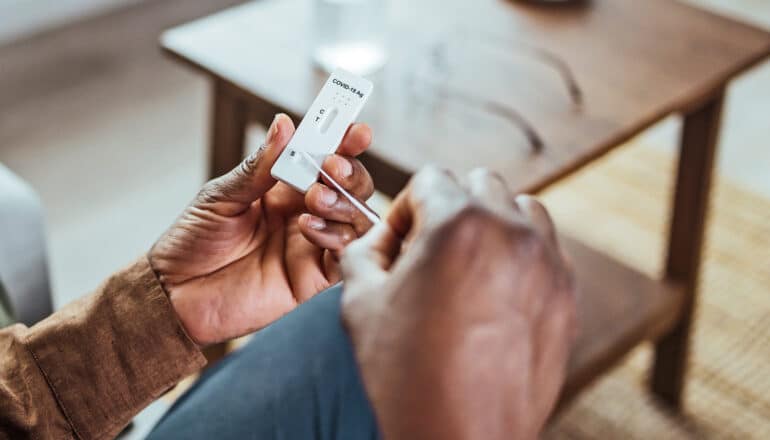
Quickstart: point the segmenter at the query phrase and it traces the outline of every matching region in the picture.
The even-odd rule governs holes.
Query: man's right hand
[[[556,402],[563,381],[574,328],[574,287],[572,273],[558,244],[553,225],[544,207],[532,197],[511,195],[502,179],[485,171],[474,171],[461,183],[442,170],[429,168],[418,174],[398,197],[387,219],[345,250],[342,263],[344,277],[343,318],[352,339],[366,390],[373,405],[381,430],[387,439],[485,439],[536,438]]]

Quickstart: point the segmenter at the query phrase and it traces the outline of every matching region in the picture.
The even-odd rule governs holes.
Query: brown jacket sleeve
[[[206,361],[197,347],[184,332],[161,286],[145,257],[107,279],[94,293],[71,304],[31,328],[16,325],[0,330],[0,439],[105,439],[115,437],[133,416],[184,377],[197,371]]]

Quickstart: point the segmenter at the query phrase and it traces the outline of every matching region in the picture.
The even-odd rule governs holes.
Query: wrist
[[[231,330],[222,324],[218,317],[219,311],[212,302],[216,297],[201,295],[194,289],[189,289],[184,286],[175,286],[168,294],[169,299],[179,321],[188,337],[201,349],[232,339]]]
[[[194,321],[190,318],[195,316],[195,311],[191,310],[193,304],[186,300],[179,290],[167,282],[167,278],[164,273],[159,267],[162,266],[162,262],[157,256],[155,252],[155,245],[147,255],[150,267],[169,301],[176,318],[187,337],[199,348],[203,348],[208,344],[204,342],[205,338],[201,338],[200,330]]]
[[[160,257],[160,251],[158,250],[159,242],[156,242],[147,254],[147,259],[149,263],[150,267],[167,296],[170,299],[171,286],[168,282],[168,277],[163,269],[165,265],[162,257]]]

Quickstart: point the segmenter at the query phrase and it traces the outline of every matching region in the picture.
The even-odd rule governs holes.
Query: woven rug
[[[715,184],[708,227],[699,306],[696,313],[693,347],[685,399],[686,409],[682,416],[669,412],[648,393],[645,386],[651,358],[651,347],[643,346],[632,352],[621,364],[590,387],[560,415],[546,433],[545,438],[598,439],[770,438],[770,201],[717,177]],[[674,163],[673,155],[641,145],[630,145],[608,156],[544,194],[544,199],[562,230],[649,274],[659,274],[662,267]]]

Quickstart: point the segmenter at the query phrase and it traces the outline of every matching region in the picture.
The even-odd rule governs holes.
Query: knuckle
[[[489,221],[492,216],[491,211],[477,203],[472,199],[468,199],[458,206],[455,212],[450,218],[449,222],[453,227],[468,228],[466,227],[475,228],[483,225]]]
[[[218,196],[221,192],[221,177],[210,180],[205,183],[199,191],[196,197],[197,202],[206,204],[215,202],[218,200]]]
[[[435,164],[427,164],[420,169],[417,175],[439,175],[445,173],[446,169],[439,166]]]
[[[451,173],[448,169],[437,166],[438,165],[430,164],[421,168],[414,176],[413,181],[416,186],[431,186],[450,177]]]
[[[198,194],[197,200],[207,203],[215,202],[220,200],[239,191],[244,184],[244,179],[241,177],[248,177],[243,174],[242,165],[239,165],[226,174],[215,178],[204,184]]]
[[[522,207],[521,211],[525,213],[528,221],[532,223],[544,234],[548,236],[556,237],[555,225],[551,216],[547,208],[536,198],[532,196],[523,196],[520,200],[519,206]]]
[[[514,227],[508,235],[507,240],[514,248],[531,256],[539,259],[545,257],[550,250],[545,237],[541,235],[538,231],[529,224],[521,223],[516,223]]]
[[[498,179],[502,180],[502,177],[500,175],[486,167],[476,167],[471,170],[468,174],[468,178],[475,179],[485,181],[487,180]]]
[[[360,161],[356,159],[350,159],[353,165],[353,188],[349,188],[359,195],[367,197],[371,196],[374,192],[374,183],[370,173]]]
[[[373,180],[370,174],[366,170],[363,178],[363,182],[360,189],[361,194],[366,198],[368,198],[374,194],[375,188]]]
[[[236,168],[232,170],[232,173],[236,175],[236,177],[243,177],[247,178],[253,176],[257,171],[260,162],[267,147],[264,144],[244,158]]]
[[[469,184],[471,193],[477,196],[483,196],[485,191],[488,191],[492,184],[493,179],[491,171],[487,168],[482,167],[478,167],[471,170],[466,176],[466,180]]]
[[[523,253],[535,258],[544,258],[549,251],[548,243],[534,228],[527,224],[502,217],[488,208],[481,205],[473,200],[469,200],[461,205],[437,226],[435,235],[452,238],[445,241],[446,245],[465,249],[478,247],[479,243],[487,240],[501,244],[512,253]]]
[[[527,194],[520,194],[516,196],[515,201],[520,207],[523,207],[525,212],[529,212],[534,215],[548,215],[547,211],[543,204],[541,203],[539,199],[534,196]]]
[[[440,205],[448,205],[455,206],[465,198],[465,192],[460,186],[454,176],[449,170],[433,165],[429,165],[422,168],[413,178],[409,186],[409,192],[410,196],[414,201],[419,203],[433,206]]]
[[[250,154],[249,156],[242,160],[237,168],[237,172],[243,175],[248,176],[254,173],[256,167],[259,160],[261,149],[258,149]]]
[[[197,202],[206,204],[218,202],[237,191],[239,187],[239,179],[233,178],[233,174],[238,172],[238,167],[236,169],[225,175],[212,179],[203,185],[196,198]]]
[[[473,199],[469,198],[460,202],[448,216],[444,222],[447,228],[452,230],[463,229],[481,229],[494,219],[494,214],[487,208],[478,203]]]
[[[464,248],[475,245],[480,234],[482,234],[493,219],[492,213],[485,208],[471,201],[466,201],[461,204],[451,213],[446,216],[437,226],[433,236],[441,237],[440,242],[444,246]]]
[[[498,172],[494,170],[488,169],[484,169],[484,177],[485,181],[496,182],[505,188],[508,188],[508,184],[507,180],[503,175]]]

